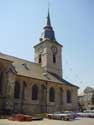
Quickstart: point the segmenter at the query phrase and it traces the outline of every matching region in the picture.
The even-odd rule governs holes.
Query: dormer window
[[[39,63],[41,63],[42,62],[41,55],[40,53],[39,58]]]
[[[26,70],[30,70],[29,69],[26,63],[21,64],[23,65]]]

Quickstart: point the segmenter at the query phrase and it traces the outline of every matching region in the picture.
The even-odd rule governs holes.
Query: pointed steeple
[[[49,8],[48,9],[48,14],[46,20],[46,25],[45,25],[43,33],[41,35],[40,41],[42,42],[46,40],[50,40],[56,42],[55,35],[53,29],[51,25],[50,15]]]
[[[44,29],[47,28],[51,28],[52,29],[50,17],[49,7],[48,9],[48,14],[46,18],[46,24],[44,28]]]
[[[50,16],[49,9],[48,7],[48,14],[46,24],[46,26],[51,26]]]

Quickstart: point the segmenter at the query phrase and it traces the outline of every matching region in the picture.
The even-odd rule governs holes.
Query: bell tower
[[[48,14],[46,20],[46,24],[43,29],[43,31],[39,40],[39,43],[38,44],[34,46],[35,52],[35,59],[34,57],[35,63],[39,63],[41,66],[42,67],[43,67],[45,72],[48,72],[53,73],[60,76],[61,78],[62,76],[62,45],[57,42],[56,40],[54,31],[52,25],[51,27],[50,14],[48,9]]]

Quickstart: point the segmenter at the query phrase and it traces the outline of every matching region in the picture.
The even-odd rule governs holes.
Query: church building
[[[34,46],[34,54],[35,54],[34,58],[34,62],[29,61],[15,57],[1,53],[0,54],[0,114],[5,113],[3,112],[20,113],[29,114],[53,112],[68,110],[70,110],[77,111],[78,107],[78,98],[77,100],[78,92],[78,86],[74,85],[67,81],[63,78],[62,59],[62,48],[63,46],[56,40],[55,35],[53,28],[51,24],[49,10],[46,21],[46,25],[44,27],[38,44]]]

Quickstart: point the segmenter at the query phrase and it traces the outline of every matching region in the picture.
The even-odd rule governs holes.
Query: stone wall
[[[43,70],[47,71],[57,74],[62,77],[62,47],[56,43],[55,42],[47,41],[45,42],[44,42],[40,44],[35,47],[35,63],[39,63],[39,56],[41,53],[41,60],[42,58],[41,66],[45,69]],[[53,47],[51,46],[55,46],[57,48],[56,59],[56,63],[53,63],[53,53],[51,48]]]
[[[40,80],[28,78],[19,77],[18,80],[19,78],[21,85],[23,80],[24,81],[25,81],[27,85],[26,91],[26,95],[25,98],[21,104],[21,97],[20,95],[20,99],[16,100],[15,98],[15,104],[17,103],[15,110],[19,112],[22,110],[23,113],[30,114],[34,113],[51,112],[59,111],[68,110],[77,110],[77,88],[75,87],[67,86],[56,83],[51,82],[47,82]],[[31,91],[32,85],[33,85],[36,84],[38,86],[39,90],[38,100],[34,101],[32,100],[31,95]],[[49,102],[49,89],[50,87],[54,87],[55,91],[55,102]],[[70,89],[72,93],[72,102],[69,104],[66,103],[66,90],[69,89]],[[63,88],[63,95],[61,99],[60,94],[59,92],[60,88]],[[45,89],[44,87],[44,98],[43,95],[42,85],[44,85]],[[62,106],[60,103],[62,99]],[[47,101],[46,99],[47,97]]]
[[[61,111],[66,110],[77,110],[78,106],[77,104],[78,100],[77,99],[77,88],[75,87],[63,84],[56,83],[44,81],[43,80],[35,79],[23,76],[16,75],[15,71],[14,71],[12,66],[11,68],[11,63],[9,62],[4,62],[0,60],[1,64],[0,63],[1,68],[4,72],[3,79],[3,86],[2,91],[3,89],[2,95],[0,95],[0,112],[3,108],[12,110],[12,111],[17,113],[21,112],[27,114],[49,112]],[[33,99],[32,101],[32,97],[31,93],[32,93],[31,89],[34,84],[36,84],[38,86],[39,92],[38,96],[38,100],[34,101]],[[20,90],[20,98],[16,99],[14,97],[14,93],[15,81],[19,81],[21,89]],[[55,91],[55,102],[49,102],[49,90],[52,86],[53,87]],[[72,92],[72,102],[69,104],[66,103],[66,91],[69,90]],[[22,94],[23,82],[27,83],[26,84],[25,96],[23,99]],[[62,87],[62,95],[61,97],[60,90]]]

